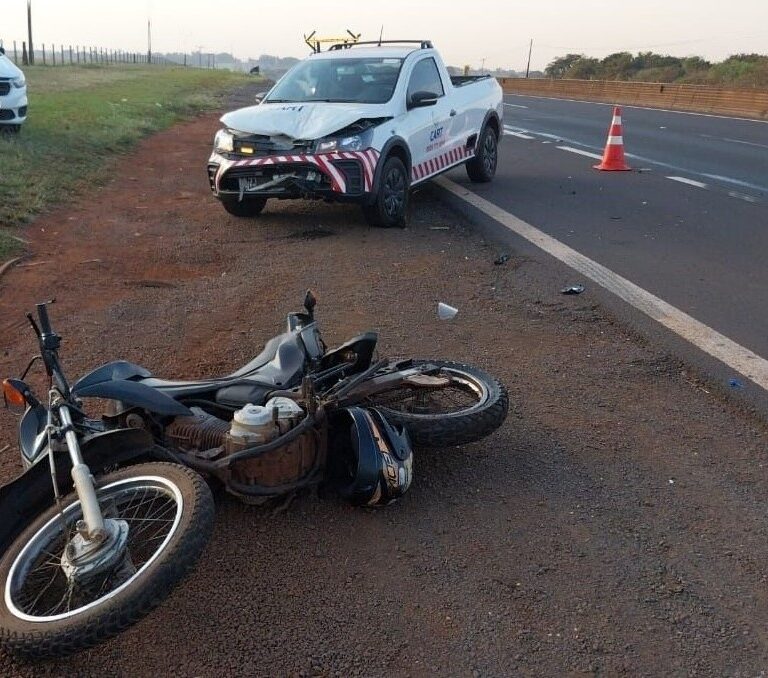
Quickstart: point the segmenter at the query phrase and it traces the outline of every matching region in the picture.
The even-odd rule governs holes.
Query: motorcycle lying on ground
[[[288,495],[308,486],[324,484],[355,505],[385,505],[406,492],[412,479],[412,447],[448,447],[479,440],[503,424],[509,406],[504,385],[480,369],[441,360],[374,360],[377,334],[369,332],[327,351],[314,316],[316,298],[308,291],[302,313],[289,313],[286,331],[269,341],[260,355],[229,376],[199,381],[165,381],[140,366],[124,361],[109,362],[69,385],[58,358],[61,338],[51,327],[47,304],[37,304],[37,319],[27,314],[41,347],[19,379],[6,379],[2,384],[6,405],[23,411],[19,426],[19,447],[26,472],[0,489],[0,642],[10,653],[29,658],[55,657],[90,647],[122,631],[154,609],[194,565],[210,536],[215,508],[208,483],[217,483],[245,502],[258,504]],[[47,400],[40,400],[23,379],[38,360],[44,365],[48,386]],[[96,419],[83,408],[89,398],[108,405],[108,411]]]

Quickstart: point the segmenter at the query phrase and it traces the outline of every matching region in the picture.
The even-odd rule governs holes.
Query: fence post
[[[26,41],[22,41],[22,65],[27,66],[25,65],[29,65],[29,60],[26,45]]]
[[[14,39],[14,62],[17,66],[18,64],[17,44],[16,41]]]
[[[52,58],[52,65],[55,66],[56,64],[56,52],[55,45],[53,45],[51,46]]]
[[[45,67],[46,63],[46,52],[45,45],[43,42],[42,47],[42,56],[43,64]]]

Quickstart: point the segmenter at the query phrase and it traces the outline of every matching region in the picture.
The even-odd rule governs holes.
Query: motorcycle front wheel
[[[0,643],[12,654],[29,659],[58,657],[93,646],[134,624],[164,600],[174,585],[192,569],[211,533],[214,509],[211,493],[204,480],[196,473],[182,466],[164,463],[148,463],[128,468],[97,478],[97,494],[104,517],[113,527],[120,526],[120,536],[113,539],[111,553],[104,547],[103,555],[89,561],[89,553],[78,560],[71,560],[77,532],[77,522],[83,518],[80,503],[74,492],[64,498],[60,507],[54,506],[39,516],[13,543],[0,561]],[[72,563],[81,565],[75,573]],[[92,567],[82,567],[88,561]]]
[[[414,365],[430,364],[440,368],[434,378],[416,378],[387,391],[380,392],[366,399],[363,405],[380,409],[388,421],[405,427],[414,446],[431,448],[457,446],[480,440],[494,431],[504,422],[508,409],[508,397],[506,389],[500,381],[482,370],[465,364],[436,360],[413,360]]]

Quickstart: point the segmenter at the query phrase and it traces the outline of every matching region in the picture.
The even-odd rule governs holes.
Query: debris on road
[[[498,258],[493,261],[494,265],[502,265],[506,263],[510,259],[510,255],[507,253],[502,253]]]
[[[456,308],[441,302],[438,302],[438,315],[439,319],[444,320],[449,320],[454,318],[458,314],[458,309]]]
[[[448,226],[431,226],[430,225],[429,230],[448,230],[451,228]]]
[[[740,390],[744,388],[744,383],[738,379],[734,378],[731,378],[728,383],[731,388],[735,389]]]
[[[584,285],[580,284],[568,286],[561,290],[561,294],[568,295],[577,295],[583,293],[586,289]]]

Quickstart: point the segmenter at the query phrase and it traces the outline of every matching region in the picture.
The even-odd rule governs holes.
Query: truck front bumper
[[[361,151],[337,152],[318,154],[297,154],[273,155],[249,158],[232,158],[213,152],[208,161],[207,167],[210,187],[216,197],[225,196],[279,198],[319,197],[334,200],[364,202],[372,191],[379,154],[374,148]]]

